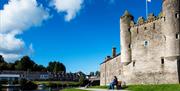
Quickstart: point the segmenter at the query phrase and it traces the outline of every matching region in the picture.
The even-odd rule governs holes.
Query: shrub
[[[38,86],[34,83],[30,81],[27,81],[26,79],[22,79],[20,80],[21,90],[33,90],[37,89]]]
[[[2,80],[1,79],[0,84],[7,84],[9,82],[6,80]]]

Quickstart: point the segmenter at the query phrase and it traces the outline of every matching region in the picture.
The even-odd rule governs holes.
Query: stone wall
[[[163,31],[161,28],[161,23],[163,22],[163,18],[147,23],[134,27],[131,28],[131,44],[132,58],[132,62],[126,66],[123,66],[123,71],[125,79],[124,79],[127,83],[128,84],[153,84],[172,83],[179,83],[178,77],[177,62],[178,59],[176,58],[171,60],[167,60],[164,56],[165,50],[166,52],[165,45],[166,38],[165,35],[161,32]]]
[[[179,0],[164,0],[162,7],[163,7],[163,11],[157,17],[152,14],[149,15],[147,20],[146,21],[143,17],[139,17],[137,23],[133,22],[133,17],[130,13],[126,11],[124,15],[122,16],[120,20],[121,38],[121,55],[117,56],[114,58],[110,58],[105,60],[101,65],[100,72],[101,70],[101,77],[100,79],[101,85],[105,85],[110,83],[112,81],[113,77],[113,76],[117,76],[119,80],[124,81],[128,84],[158,84],[179,83],[180,81],[180,45],[179,14]]]
[[[100,84],[103,85],[107,85],[111,82],[112,82],[114,76],[117,76],[118,79],[121,79],[122,67],[121,69],[122,66],[120,62],[120,56],[121,55],[117,56],[108,60],[101,64],[100,69],[101,74],[100,75]]]

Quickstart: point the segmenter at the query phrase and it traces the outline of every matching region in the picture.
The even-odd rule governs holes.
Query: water
[[[7,87],[9,88],[3,87],[0,91],[20,91],[20,88],[14,87]]]
[[[37,90],[28,90],[31,91],[59,91],[63,88],[54,88],[47,87],[43,88],[40,89],[39,87]],[[0,91],[21,91],[20,88],[21,87],[4,87],[0,89]]]

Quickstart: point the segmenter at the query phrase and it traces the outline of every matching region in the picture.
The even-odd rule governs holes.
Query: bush
[[[14,84],[18,84],[20,82],[18,80],[14,80],[13,83]]]
[[[2,87],[2,86],[0,83],[0,91]]]
[[[9,82],[6,80],[2,80],[1,79],[0,84],[7,84]]]
[[[27,81],[26,79],[22,79],[20,80],[21,90],[33,90],[37,89],[38,86],[34,83],[30,81]]]

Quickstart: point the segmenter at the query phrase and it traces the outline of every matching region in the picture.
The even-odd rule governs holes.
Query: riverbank
[[[32,82],[38,85],[41,84],[45,85],[49,87],[76,87],[80,85],[80,83],[79,82],[65,81],[34,81]]]

